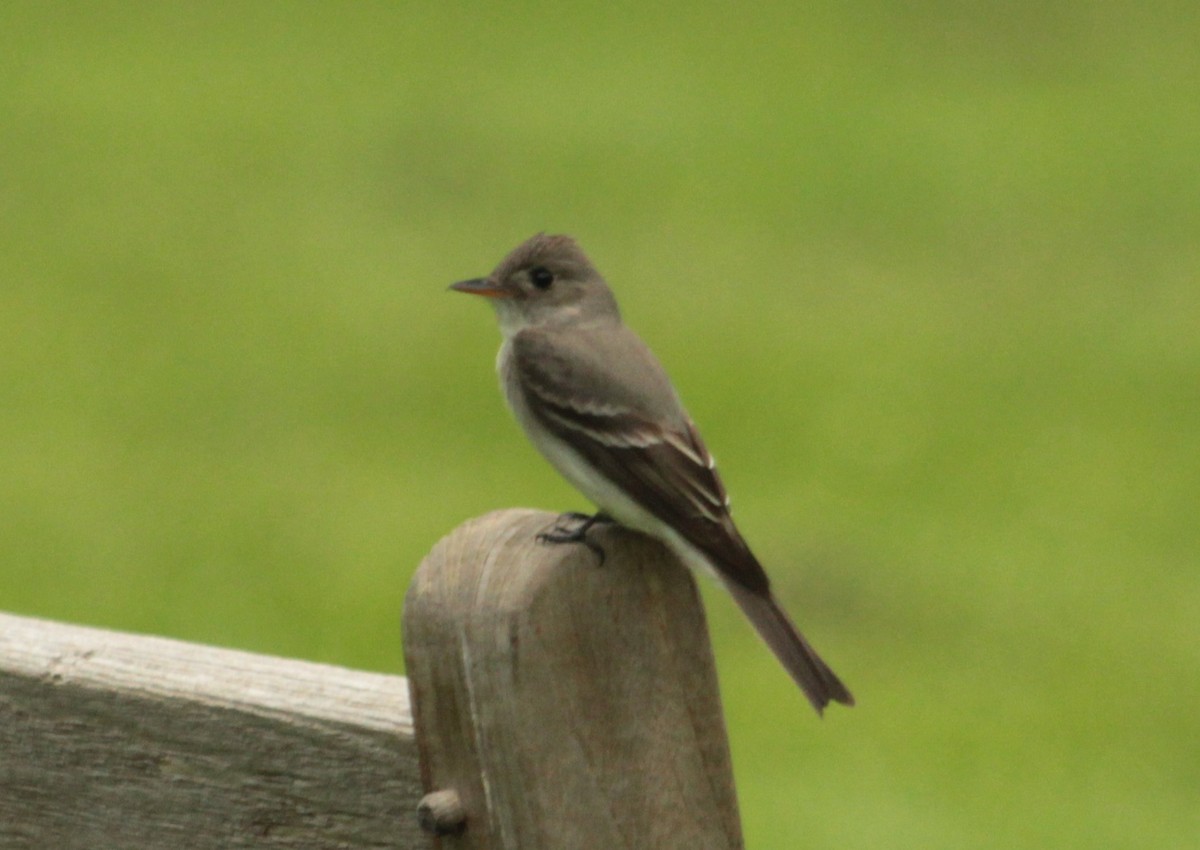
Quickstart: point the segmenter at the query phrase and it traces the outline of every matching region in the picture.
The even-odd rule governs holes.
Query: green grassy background
[[[541,229],[576,234],[618,291],[627,319],[659,352],[722,465],[742,528],[771,569],[785,601],[861,700],[819,723],[724,597],[706,588],[750,848],[1160,848],[1192,846],[1200,832],[1200,450],[1200,14],[1195,3],[860,3],[733,6],[386,4],[4,4],[0,9],[0,609],[386,671],[401,670],[398,616],[408,577],[430,545],[462,520],[500,506],[586,507],[526,445],[501,403],[491,366],[499,338],[486,306],[444,291],[448,282],[486,272],[516,242]]]

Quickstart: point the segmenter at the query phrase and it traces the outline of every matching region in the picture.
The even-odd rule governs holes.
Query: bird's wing
[[[529,409],[542,425],[638,503],[712,561],[722,577],[754,592],[765,593],[769,587],[767,576],[736,529],[729,512],[727,495],[711,456],[693,423],[684,411],[657,361],[631,331],[616,338],[616,345],[637,345],[643,349],[645,366],[638,381],[625,381],[612,370],[615,352],[603,350],[612,334],[598,335],[596,340],[573,339],[570,358],[564,358],[554,334],[524,331],[512,338],[513,367]]]

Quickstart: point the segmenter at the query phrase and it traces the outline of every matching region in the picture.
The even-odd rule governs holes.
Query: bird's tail
[[[756,593],[727,580],[726,585],[737,603],[759,634],[802,690],[819,715],[831,700],[852,706],[855,700],[848,689],[825,663],[802,635],[770,592]]]

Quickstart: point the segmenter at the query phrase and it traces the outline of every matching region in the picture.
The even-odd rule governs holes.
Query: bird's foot
[[[548,544],[571,543],[582,543],[598,557],[601,566],[605,562],[606,554],[602,547],[587,538],[587,532],[595,525],[615,522],[612,518],[602,512],[591,515],[574,512],[566,512],[559,516],[550,531],[538,534],[536,538],[538,542]],[[570,527],[570,522],[576,525]]]

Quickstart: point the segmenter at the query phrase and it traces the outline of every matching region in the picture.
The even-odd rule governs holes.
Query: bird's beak
[[[454,283],[449,288],[456,291],[493,298],[504,298],[511,297],[510,292],[502,288],[489,278],[478,278]]]

